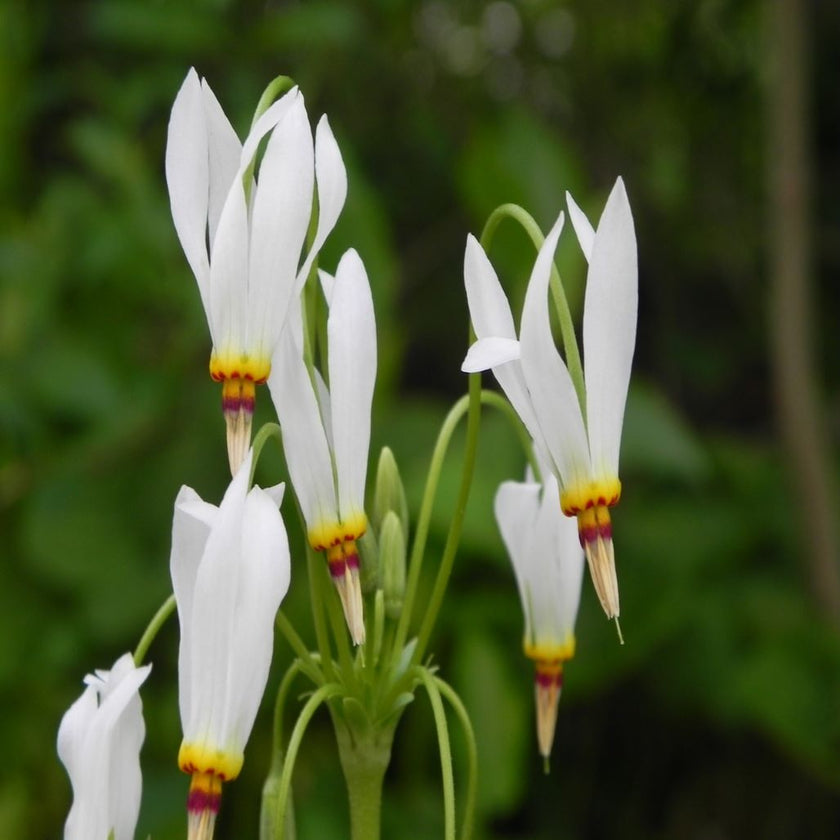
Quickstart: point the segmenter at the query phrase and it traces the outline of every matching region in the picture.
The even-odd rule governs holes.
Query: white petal
[[[343,256],[338,266],[328,321],[329,375],[334,450],[339,494],[339,509],[343,522],[364,512],[364,493],[370,437],[370,419],[377,364],[376,328],[371,292],[364,266],[357,253],[350,248]]]
[[[282,482],[262,489],[273,501],[278,509],[280,508],[285,492],[285,482]]]
[[[179,704],[182,726],[186,726],[191,705],[192,637],[192,623],[195,582],[210,530],[218,510],[215,506],[207,506],[212,508],[211,521],[203,520],[195,515],[195,510],[207,510],[202,506],[206,505],[191,488],[183,486],[176,499],[173,519],[170,561],[170,572],[177,606],[181,636],[179,651]]]
[[[471,319],[478,339],[489,337],[516,339],[515,327],[509,304],[496,274],[479,242],[470,234],[467,239],[464,260],[464,279]]]
[[[268,384],[282,430],[284,450],[290,477],[309,530],[326,523],[338,524],[338,507],[329,448],[319,414],[319,409],[299,347],[295,344],[291,330],[286,329],[272,359],[272,369]]]
[[[298,95],[270,137],[259,171],[252,216],[249,310],[253,331],[248,339],[248,347],[269,357],[273,351],[284,323],[294,291],[296,273],[311,214],[314,176],[312,135],[302,97]]]
[[[245,348],[246,332],[248,273],[249,262],[248,255],[248,213],[242,180],[238,176],[232,184],[221,215],[211,257],[209,322],[214,346],[219,353],[240,352]]]
[[[318,269],[318,274],[325,300],[328,307],[331,305],[332,295],[335,281],[335,277],[322,269]]]
[[[539,503],[540,485],[507,481],[501,484],[496,494],[494,502],[494,512],[503,540],[512,563],[525,617],[525,637],[530,640],[534,631],[534,619],[529,593],[530,585],[528,549]]]
[[[227,490],[219,508],[218,518],[208,537],[195,579],[190,625],[185,639],[183,624],[181,646],[189,643],[189,670],[184,674],[179,666],[179,688],[182,693],[187,688],[190,699],[186,719],[182,719],[185,741],[222,749],[226,747],[229,733],[225,730],[228,720],[229,693],[232,689],[227,678],[234,636],[238,622],[242,619],[236,605],[238,578],[242,562],[241,551],[245,501],[251,458],[249,453]]]
[[[275,502],[268,494],[255,487],[248,495],[245,506],[241,547],[237,575],[235,611],[238,617],[232,641],[226,678],[229,693],[228,718],[224,728],[229,734],[229,742],[234,749],[244,749],[252,728],[267,682],[274,641],[274,620],[280,604],[288,589],[290,577],[290,558],[285,528]]]
[[[244,173],[245,169],[249,166],[255,155],[261,141],[277,124],[283,120],[300,96],[298,88],[294,87],[282,97],[267,108],[252,126],[243,145],[240,163],[240,173]]]
[[[564,485],[587,480],[590,471],[588,445],[580,407],[569,373],[556,348],[551,331],[548,307],[548,287],[552,261],[563,222],[562,212],[538,254],[529,283],[524,306],[520,339],[522,369],[537,419],[548,450],[560,473],[559,478]]]
[[[534,584],[532,590],[537,642],[563,643],[574,630],[583,579],[584,555],[581,547],[575,518],[566,517],[561,511],[558,485],[554,476],[548,476],[533,531],[533,542],[529,553],[532,558]]]
[[[490,336],[479,339],[471,345],[461,367],[462,372],[470,373],[487,370],[514,360],[518,360],[520,356],[519,342],[515,339],[495,336]]]
[[[224,203],[239,168],[241,144],[234,130],[206,80],[202,80],[202,92],[206,123],[209,167],[209,195],[208,216],[209,240],[211,248],[215,238],[219,220]]]
[[[595,236],[595,232],[587,218],[583,212],[576,203],[570,193],[567,191],[566,196],[570,219],[582,250],[587,261],[590,263]]]
[[[207,131],[201,84],[195,71],[191,67],[176,97],[169,120],[165,162],[166,176],[174,225],[187,259],[196,278],[205,312],[210,313],[209,294],[210,273],[206,239],[209,192],[209,172]]]
[[[619,451],[622,425],[635,341],[638,303],[638,276],[636,240],[632,216],[623,181],[619,178],[609,196],[596,233],[587,281],[583,327],[584,357],[587,401],[587,422],[592,463],[596,477],[618,476]]]
[[[306,281],[314,261],[327,237],[334,227],[344,205],[347,193],[347,176],[342,157],[325,114],[320,120],[316,129],[315,148],[315,163],[318,197],[318,222],[315,236],[308,254],[299,272],[296,286],[299,290]]]

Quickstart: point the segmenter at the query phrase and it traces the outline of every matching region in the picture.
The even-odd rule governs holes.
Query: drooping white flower
[[[248,447],[256,384],[267,381],[271,358],[285,323],[290,302],[309,272],[320,249],[340,214],[347,192],[346,170],[326,116],[317,125],[314,145],[302,94],[295,88],[269,107],[255,122],[242,145],[208,85],[191,68],[176,98],[169,123],[166,157],[166,173],[174,224],[188,261],[196,278],[214,346],[209,364],[212,378],[223,383],[223,401],[232,474],[236,471]],[[302,261],[317,180],[318,220],[313,241]],[[256,175],[251,174],[258,148],[265,135],[270,135]]]
[[[370,418],[377,363],[375,319],[369,282],[361,258],[352,248],[343,255],[334,278],[322,276],[329,309],[327,324],[329,388],[316,370],[311,379],[293,330],[287,330],[276,355],[268,385],[282,428],[284,449],[290,476],[306,521],[309,542],[315,550],[326,552],[332,577],[340,596],[351,636],[357,645],[365,640],[365,632],[356,541],[366,532],[367,522],[364,505],[364,495],[370,439]]]
[[[564,663],[575,655],[574,627],[579,604],[584,562],[584,556],[574,521],[564,516],[557,503],[559,489],[554,475],[548,475],[543,486],[535,482],[504,482],[497,491],[494,507],[497,522],[513,565],[525,617],[523,644],[524,652],[535,664],[535,691],[538,742],[541,754],[547,759],[553,740],[559,699],[562,687]]]
[[[496,373],[508,365],[515,367],[518,385],[525,389],[513,392],[503,379],[499,380],[541,450],[548,454],[561,488],[561,506],[565,514],[577,517],[579,531],[596,591],[608,617],[617,618],[620,611],[609,508],[618,502],[622,488],[618,475],[620,438],[635,340],[638,297],[638,279],[636,242],[632,215],[622,179],[617,179],[595,231],[569,196],[570,216],[589,264],[584,309],[583,339],[586,405],[582,408],[566,366],[555,345],[551,330],[547,297],[552,260],[563,223],[562,213],[540,250],[530,278],[522,316],[519,343],[508,332],[500,336],[480,326],[490,308],[477,297],[469,302],[479,340],[470,351],[462,368],[468,372],[492,367]]]
[[[237,777],[242,766],[246,746],[266,684],[272,655],[275,615],[289,586],[290,562],[286,531],[278,508],[280,492],[248,487],[252,455],[249,451],[218,507],[201,500],[192,488],[182,487],[175,502],[170,568],[177,604],[181,635],[179,654],[179,701],[183,738],[179,754],[180,769],[192,774],[188,804],[189,838],[211,838],[223,782]]]
[[[108,840],[112,831],[114,840],[133,840],[140,806],[142,783],[139,756],[145,733],[139,689],[151,670],[151,665],[136,668],[130,654],[126,653],[118,659],[110,671],[99,670],[85,678],[85,690],[64,715],[59,728],[57,746],[59,757],[66,768],[73,788],[73,802],[65,825],[64,840]]]

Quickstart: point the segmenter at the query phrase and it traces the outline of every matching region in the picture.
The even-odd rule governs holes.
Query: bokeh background
[[[415,512],[437,425],[466,384],[458,369],[466,346],[467,316],[461,273],[465,237],[501,202],[518,201],[546,228],[562,207],[566,188],[595,217],[616,175],[625,177],[636,221],[640,260],[640,330],[621,458],[625,494],[614,516],[626,645],[620,648],[587,583],[578,622],[578,656],[568,668],[551,773],[545,777],[534,746],[531,666],[520,654],[522,618],[512,575],[490,512],[495,487],[524,468],[515,437],[497,416],[487,415],[461,552],[433,646],[443,674],[462,694],[476,727],[481,761],[477,838],[836,838],[840,830],[840,600],[837,529],[840,240],[840,6],[827,0],[497,0],[493,2],[286,0],[5,0],[0,6],[0,477],[0,745],[0,837],[58,838],[71,795],[53,746],[60,716],[81,689],[81,676],[131,648],[167,590],[172,499],[183,482],[218,500],[228,478],[218,388],[206,374],[209,343],[197,291],[171,224],[163,172],[166,125],[172,100],[189,66],[205,75],[241,133],[267,80],[285,72],[302,84],[312,119],[327,111],[350,172],[350,199],[322,260],[328,268],[351,243],[362,253],[372,279],[380,333],[380,376],[375,404],[374,449],[388,442],[397,455]],[[150,650],[155,669],[143,692],[148,734],[143,753],[145,791],[138,837],[183,838],[187,780],[177,769],[176,624],[172,621]],[[386,784],[384,837],[422,840],[443,835],[439,769],[429,708],[420,700],[404,714]],[[347,837],[347,804],[326,714],[311,727],[296,775],[296,810],[302,839]],[[259,786],[268,761],[268,702],[248,748],[245,774],[225,794],[219,837],[255,837]],[[518,307],[534,255],[524,236],[512,226],[501,229],[490,254]],[[457,446],[446,468],[426,565],[430,575],[438,559],[461,468]],[[577,315],[585,267],[569,236],[558,258]],[[310,639],[305,578],[299,552],[286,611]],[[277,646],[270,691],[291,657],[282,639]],[[280,460],[266,457],[264,479],[279,481]],[[264,393],[258,416],[271,419]]]

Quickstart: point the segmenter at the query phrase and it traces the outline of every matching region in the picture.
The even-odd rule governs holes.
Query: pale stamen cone
[[[537,738],[540,753],[547,762],[550,755],[555,733],[559,701],[562,689],[562,663],[552,662],[536,662],[535,691]]]
[[[366,634],[359,568],[359,558],[354,540],[347,540],[328,549],[327,556],[331,575],[339,595],[347,625],[354,644],[359,645],[365,642]]]
[[[193,773],[187,802],[188,816],[188,840],[213,840],[216,817],[219,807],[221,795],[221,779],[211,773]]]

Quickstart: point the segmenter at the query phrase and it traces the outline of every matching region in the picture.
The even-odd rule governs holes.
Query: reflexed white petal
[[[584,555],[579,539],[576,518],[564,516],[560,507],[558,483],[552,475],[547,477],[533,532],[533,540],[531,554],[534,572],[534,586],[532,593],[534,605],[537,641],[562,643],[574,629],[583,579]]]
[[[206,238],[209,191],[209,176],[207,131],[201,84],[195,71],[191,67],[174,101],[168,128],[165,167],[173,222],[186,257],[196,278],[205,312],[210,313],[209,292],[210,274]]]
[[[250,281],[248,300],[252,330],[248,338],[248,348],[270,355],[273,351],[284,323],[293,294],[296,273],[311,214],[314,176],[312,136],[302,96],[297,96],[283,119],[273,131],[260,166],[252,215]]]
[[[595,236],[595,232],[590,223],[569,192],[567,191],[566,196],[570,219],[582,250],[587,262],[591,262],[591,257]]]
[[[338,508],[329,449],[319,414],[319,409],[300,350],[295,344],[291,331],[286,329],[272,359],[272,371],[267,382],[283,433],[283,445],[290,477],[308,527],[313,528],[326,521],[333,523],[338,522]]]
[[[279,509],[285,494],[285,482],[277,484],[262,489],[274,502],[276,507]]]
[[[516,338],[515,327],[509,304],[496,274],[479,242],[470,234],[467,238],[464,260],[464,279],[471,319],[477,338],[498,337],[512,339]]]
[[[188,670],[182,671],[179,659],[179,694],[187,690],[190,698],[186,718],[182,718],[184,739],[188,742],[201,742],[221,748],[225,746],[228,734],[225,730],[230,703],[229,692],[236,689],[228,684],[227,675],[237,624],[243,617],[237,610],[236,598],[240,571],[244,507],[252,455],[250,451],[228,488],[220,505],[217,519],[207,539],[194,582],[191,620],[186,640],[182,624],[181,647],[189,643]]]
[[[494,512],[503,540],[512,563],[525,617],[525,637],[531,640],[534,630],[534,619],[529,591],[531,586],[529,546],[538,508],[540,485],[507,481],[501,484],[494,499]]]
[[[246,336],[246,292],[248,280],[248,241],[249,237],[248,214],[243,186],[240,178],[235,178],[222,211],[211,257],[210,282],[210,309],[208,318],[214,347],[220,352],[243,348]]]
[[[559,478],[564,485],[586,479],[590,473],[588,445],[580,407],[569,373],[556,348],[551,331],[548,307],[548,287],[552,261],[563,222],[562,212],[538,254],[529,283],[524,306],[520,339],[522,369],[534,410],[547,448],[560,473]]]
[[[191,671],[193,597],[196,577],[213,521],[218,512],[217,508],[202,501],[191,487],[182,486],[175,501],[170,560],[170,571],[177,607],[181,636],[178,671],[180,680],[179,703],[182,725],[188,720],[191,701],[191,683],[187,676]],[[201,511],[208,519],[196,516]],[[212,508],[212,513],[205,508]]]
[[[314,261],[327,237],[334,227],[344,205],[347,193],[347,176],[342,157],[325,114],[317,124],[315,142],[315,164],[318,198],[318,220],[316,232],[311,247],[299,272],[296,287],[298,291],[306,281]]]
[[[622,425],[635,341],[638,301],[638,277],[636,241],[633,220],[623,181],[619,178],[610,194],[597,229],[587,280],[583,325],[584,360],[587,400],[587,422],[592,464],[596,476],[618,476],[619,451]]]
[[[290,558],[285,528],[274,500],[258,488],[253,488],[246,499],[240,551],[235,588],[235,608],[238,619],[234,630],[225,680],[231,697],[225,729],[231,745],[237,749],[244,749],[252,728],[265,688],[272,656],[274,636],[274,620],[280,604],[288,589],[290,577]]]
[[[257,120],[251,128],[243,144],[240,165],[240,173],[244,173],[245,169],[249,166],[257,151],[259,145],[262,140],[277,124],[283,120],[291,108],[297,101],[300,96],[299,89],[294,87],[278,100],[273,103]]]
[[[209,240],[211,248],[214,242],[219,220],[224,203],[239,168],[241,144],[234,130],[206,80],[202,80],[202,92],[206,123],[209,166],[209,195],[208,216]]]
[[[461,367],[462,372],[471,373],[490,369],[520,358],[519,342],[514,338],[504,338],[496,336],[489,336],[484,338],[480,338],[471,345]]]
[[[335,281],[335,277],[322,269],[318,269],[318,274],[325,300],[326,300],[328,307],[331,305],[332,295]]]
[[[94,717],[98,707],[96,690],[88,685],[80,697],[72,704],[62,718],[59,728],[57,742],[57,752],[69,775],[72,780],[77,777],[85,733]]]
[[[343,521],[364,511],[364,493],[370,437],[370,418],[377,364],[376,328],[372,298],[367,276],[362,262],[355,250],[350,249],[343,256],[338,266],[327,327],[329,351],[329,379],[332,407],[332,426],[340,511]]]

